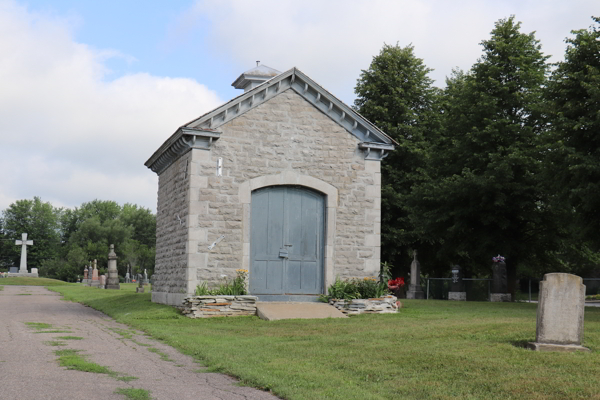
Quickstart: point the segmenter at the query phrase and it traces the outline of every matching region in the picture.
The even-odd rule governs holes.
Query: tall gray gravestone
[[[464,288],[463,275],[461,267],[458,265],[453,266],[451,271],[452,275],[451,279],[452,279],[450,286],[450,290],[448,296],[448,300],[466,301],[466,292]]]
[[[493,277],[491,294],[490,295],[490,302],[511,302],[511,294],[507,291],[508,284],[506,264],[501,256],[494,258],[494,259],[499,261],[494,261],[492,267],[492,277]]]
[[[114,244],[110,244],[110,250],[108,256],[108,275],[106,283],[106,289],[120,289],[120,285],[118,276],[117,263],[117,256],[114,250]]]
[[[581,277],[565,273],[551,273],[544,275],[544,279],[540,284],[539,299],[537,311],[537,318],[536,341],[528,344],[528,348],[539,351],[590,351],[582,346],[584,329],[585,286]]]
[[[424,299],[425,297],[424,293],[421,286],[420,279],[420,264],[417,258],[417,252],[415,249],[413,252],[413,260],[411,264],[411,279],[409,289],[406,295],[407,299]]]

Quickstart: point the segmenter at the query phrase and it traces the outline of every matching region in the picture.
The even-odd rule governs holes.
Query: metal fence
[[[489,301],[491,290],[491,283],[492,279],[479,279],[463,278],[466,295],[467,293],[467,301]],[[452,278],[426,278],[426,299],[447,300],[450,289]],[[519,279],[516,289],[515,298],[516,301],[537,301],[539,293],[539,283],[542,279],[532,278]],[[600,294],[600,278],[583,278],[583,283],[586,287],[586,296]]]
[[[464,287],[467,297],[467,301],[485,301],[489,300],[491,289],[491,283],[492,279],[463,278]],[[450,289],[452,278],[427,278],[426,299],[434,299],[447,300]]]

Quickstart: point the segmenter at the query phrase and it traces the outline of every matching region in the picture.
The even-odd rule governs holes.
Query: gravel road
[[[237,386],[237,381],[225,375],[203,372],[204,368],[189,357],[181,354],[172,348],[124,325],[116,322],[105,314],[80,304],[61,300],[61,296],[42,287],[26,286],[5,286],[0,295],[0,400],[53,400],[80,399],[125,400],[125,395],[114,393],[119,388],[137,388],[149,390],[152,399],[253,400],[278,399],[271,394],[251,388]],[[59,366],[55,350],[70,349],[78,350],[90,361],[107,367],[120,374],[139,378],[128,382],[119,380],[108,375],[70,370]],[[50,331],[56,330],[67,331],[54,333],[37,330],[27,323],[51,323]],[[52,346],[50,342],[59,340],[59,336],[78,336],[83,340],[62,340],[65,346]],[[161,354],[168,357],[169,361],[161,359]]]

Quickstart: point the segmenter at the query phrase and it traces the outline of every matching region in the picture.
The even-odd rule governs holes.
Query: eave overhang
[[[219,139],[221,132],[209,129],[201,129],[185,127],[180,127],[148,160],[145,165],[159,175],[175,161],[179,157],[192,149],[200,149],[209,150],[213,142]]]
[[[213,140],[218,137],[217,129],[221,126],[263,103],[280,93],[288,89],[292,89],[298,94],[354,136],[360,141],[358,148],[364,151],[366,160],[380,160],[385,158],[387,152],[392,151],[398,143],[355,111],[296,68],[293,68],[253,88],[215,109],[186,124],[173,134],[154,154],[145,164],[155,172],[159,174],[179,156],[192,147],[185,147],[184,141],[175,146],[176,142],[185,136],[194,136],[197,140],[203,140],[206,144],[206,135],[213,134]],[[207,149],[211,146],[209,142],[208,147],[200,147]],[[160,160],[160,165],[153,166]],[[183,132],[198,132],[196,134]]]

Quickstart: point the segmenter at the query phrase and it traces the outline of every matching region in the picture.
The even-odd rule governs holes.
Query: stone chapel
[[[202,281],[215,286],[226,277],[231,280],[239,269],[249,270],[249,294],[258,296],[260,301],[314,301],[339,277],[376,277],[380,268],[381,176],[380,164],[396,142],[295,67],[283,73],[263,65],[258,66],[240,75],[232,85],[245,93],[178,128],[144,164],[158,175],[156,261],[153,279],[152,302],[179,305]]]

